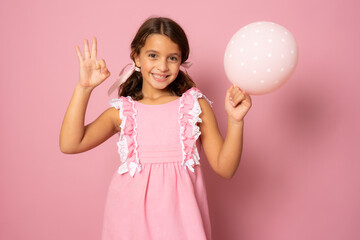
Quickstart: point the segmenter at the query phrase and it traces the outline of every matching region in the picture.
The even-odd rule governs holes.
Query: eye
[[[148,58],[156,58],[158,56],[154,53],[150,53],[148,56],[150,57]]]
[[[178,57],[174,56],[172,56],[168,58],[171,60],[169,61],[176,62],[178,61]]]

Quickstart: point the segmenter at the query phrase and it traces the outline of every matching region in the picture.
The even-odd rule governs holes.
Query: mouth
[[[167,80],[170,75],[162,74],[158,74],[152,73],[153,78],[157,81],[159,82],[163,82]]]

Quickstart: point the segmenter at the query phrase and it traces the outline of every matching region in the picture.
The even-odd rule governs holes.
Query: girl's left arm
[[[202,122],[200,125],[201,135],[200,135],[203,148],[210,165],[217,174],[224,178],[231,179],[235,173],[238,167],[241,158],[243,142],[243,136],[244,118],[252,104],[250,96],[246,93],[237,87],[232,86],[226,91],[225,108],[228,116],[227,123],[227,132],[224,140],[219,130],[215,116],[210,105],[203,99],[199,100],[202,110],[201,116]]]

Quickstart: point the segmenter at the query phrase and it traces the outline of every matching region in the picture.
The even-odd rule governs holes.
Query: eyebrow
[[[144,53],[150,53],[151,52],[156,53],[160,53],[158,51],[154,50],[148,50]],[[168,55],[174,55],[181,56],[181,54],[177,53],[171,53]]]

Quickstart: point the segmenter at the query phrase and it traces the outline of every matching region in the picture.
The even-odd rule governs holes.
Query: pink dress
[[[105,212],[102,239],[107,240],[199,240],[211,239],[211,230],[206,193],[196,143],[200,133],[197,123],[202,121],[199,117],[201,110],[198,99],[204,97],[198,89],[192,87],[178,99],[168,103],[159,105],[148,105],[133,101],[129,96],[111,100],[111,105],[119,110],[120,119],[122,120],[120,136],[117,144],[121,163],[119,169],[113,176],[109,189]]]

